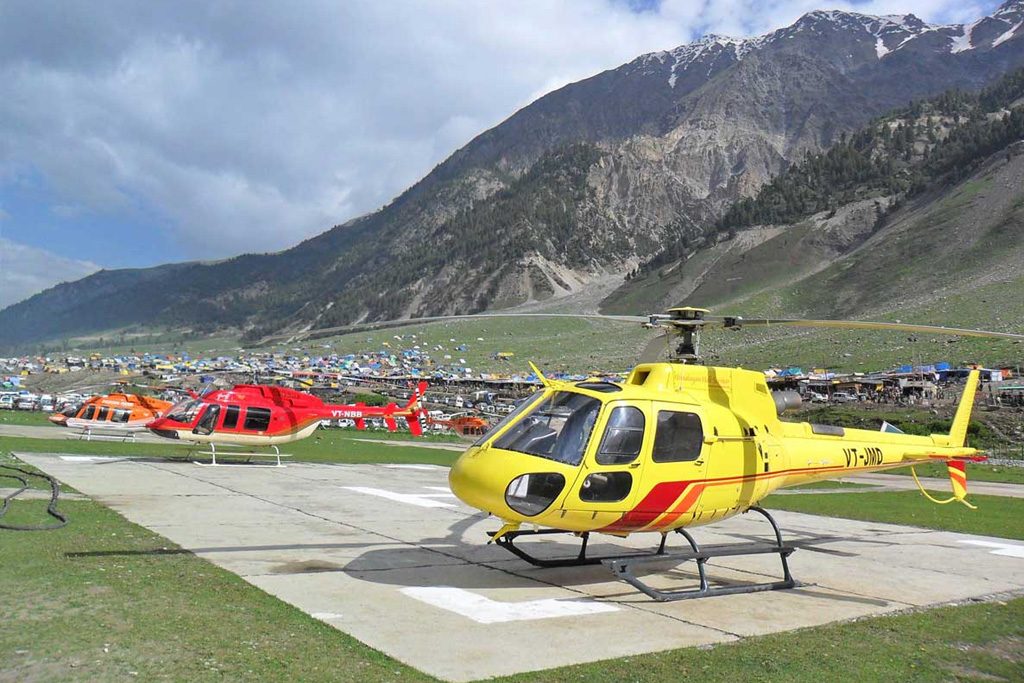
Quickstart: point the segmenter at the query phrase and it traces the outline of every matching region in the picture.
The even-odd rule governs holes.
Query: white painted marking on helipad
[[[61,454],[60,459],[71,462],[92,462],[113,461],[124,460],[124,458],[100,456],[84,456],[62,455]]]
[[[431,471],[441,469],[448,469],[438,466],[410,464],[383,464],[381,467],[393,469],[401,469],[424,470]]]
[[[314,612],[310,615],[317,619],[325,621],[342,618],[343,615],[335,613],[325,612]]]
[[[452,495],[450,494],[403,494],[376,488],[364,487],[340,487],[347,490],[380,497],[398,502],[421,507],[430,508],[452,508],[456,506],[452,504],[440,501],[432,500],[440,495]]]
[[[407,587],[400,590],[403,594],[436,607],[450,611],[482,624],[488,624],[535,620],[569,616],[574,616],[619,611],[618,606],[584,599],[545,599],[506,603],[496,601],[460,588],[440,586],[436,587]]]
[[[1020,558],[1024,559],[1024,546],[1006,543],[995,542],[975,540],[961,540],[960,543],[965,544],[974,545],[987,548],[994,548],[989,553],[996,555]]]

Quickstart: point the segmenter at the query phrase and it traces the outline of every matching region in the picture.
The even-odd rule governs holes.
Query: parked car
[[[831,396],[831,400],[836,403],[840,403],[855,402],[858,400],[856,396],[852,394],[845,392],[834,392]]]

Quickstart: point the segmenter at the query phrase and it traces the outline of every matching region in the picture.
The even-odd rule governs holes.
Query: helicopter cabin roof
[[[736,368],[689,365],[677,363],[649,363],[636,366],[624,382],[615,384],[590,380],[576,383],[558,383],[555,387],[582,391],[602,400],[658,400],[692,404],[714,403],[735,411],[777,416],[775,405],[762,373]]]
[[[210,399],[219,402],[229,403],[241,400],[252,402],[264,402],[278,405],[296,407],[320,407],[323,403],[319,398],[303,392],[283,387],[260,385],[237,385],[228,390],[220,390],[211,394]]]

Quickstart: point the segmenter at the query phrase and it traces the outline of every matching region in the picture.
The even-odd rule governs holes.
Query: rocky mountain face
[[[62,285],[0,312],[0,344],[9,345],[143,323],[158,323],[193,328],[238,327],[254,337],[277,330],[329,326],[360,320],[474,311],[555,297],[584,288],[591,279],[612,272],[625,272],[678,239],[700,244],[724,210],[739,197],[749,196],[793,161],[832,144],[842,134],[899,105],[952,88],[975,90],[1024,62],[1024,0],[1011,0],[991,15],[968,25],[930,26],[911,15],[879,17],[836,11],[809,13],[787,28],[744,41],[712,35],[667,52],[653,53],[548,94],[470,142],[382,210],[338,226],[283,253],[241,257],[214,264],[186,264],[139,271],[100,272],[77,283]],[[140,296],[140,283],[156,295],[138,306],[113,305],[104,301],[131,301]]]
[[[812,154],[766,183],[755,197],[735,202],[718,223],[730,228],[702,247],[663,252],[628,275],[627,282],[603,302],[602,311],[614,313],[661,309],[675,305],[698,305],[764,315],[809,317],[897,315],[904,319],[934,320],[1006,331],[1019,331],[1024,304],[1024,69],[1017,69],[979,93],[947,92],[885,114],[821,153]]]

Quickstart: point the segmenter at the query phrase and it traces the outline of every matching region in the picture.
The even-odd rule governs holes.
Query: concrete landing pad
[[[794,576],[805,585],[797,589],[669,603],[656,603],[599,567],[537,569],[486,542],[485,534],[500,525],[458,502],[447,490],[447,468],[424,465],[336,465],[290,464],[284,469],[237,466],[203,467],[181,462],[137,461],[26,454],[18,457],[249,582],[403,662],[443,679],[461,681],[675,648],[705,644],[1024,588],[1024,543],[884,524],[825,518],[786,512],[775,513],[787,540],[801,548],[789,559]],[[780,576],[778,557],[766,555],[719,559],[711,564],[711,576],[723,583],[761,581]],[[728,543],[767,538],[771,528],[758,516],[746,515],[693,531],[700,543]],[[691,587],[696,577],[691,563],[649,574],[645,578],[660,587]],[[658,535],[635,535],[625,539],[594,537],[592,551],[654,547]],[[576,549],[567,542],[533,541],[539,555],[568,554]]]

